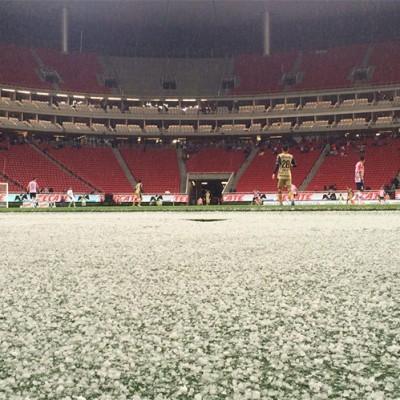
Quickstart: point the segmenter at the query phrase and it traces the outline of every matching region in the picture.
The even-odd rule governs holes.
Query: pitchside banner
[[[297,204],[324,204],[328,202],[332,204],[343,204],[346,200],[347,194],[344,192],[335,192],[333,197],[333,192],[302,192],[297,194],[295,199]],[[185,194],[144,194],[141,202],[148,204],[153,204],[161,200],[162,204],[189,204],[189,196]],[[253,200],[253,193],[227,193],[222,196],[223,203],[251,203]],[[49,194],[37,194],[36,201],[40,203],[69,203],[68,195],[57,193]],[[105,199],[105,194],[77,194],[75,197],[75,202],[80,203],[84,197],[86,202],[95,203],[103,203]],[[362,192],[359,198],[356,192],[354,199],[356,201],[361,201],[366,204],[371,203],[376,203],[379,199],[379,191]],[[118,204],[125,203],[133,203],[134,198],[134,194],[115,194],[113,197],[114,202]],[[8,193],[8,202],[29,202],[29,195],[25,193],[18,194],[12,193]],[[266,193],[261,195],[262,204],[276,204],[278,200],[276,193]],[[400,201],[400,190],[395,191],[395,200],[389,200],[390,203],[396,203]],[[0,201],[5,201],[6,194],[0,194]],[[284,201],[289,201],[288,195],[284,194]]]
[[[347,192],[301,192],[296,195],[295,199],[297,204],[324,204],[328,202],[334,204],[343,204],[346,200],[347,196]],[[223,203],[247,202],[252,202],[254,197],[253,193],[228,193],[223,195]],[[379,191],[370,191],[359,194],[355,193],[354,199],[355,201],[359,200],[367,204],[371,202],[374,203],[379,200]],[[276,203],[278,200],[276,193],[266,193],[261,195],[262,204]],[[396,202],[400,200],[400,189],[395,194],[395,200],[391,200],[390,202]],[[284,201],[289,201],[288,193],[283,195]]]
[[[145,203],[149,203],[153,201],[161,200],[163,204],[168,203],[168,204],[172,203],[187,204],[190,198],[185,194],[147,194],[143,195],[142,202]],[[52,193],[48,194],[37,194],[36,201],[40,203],[60,203],[64,202],[69,203],[69,199],[67,195],[58,193]],[[97,203],[103,202],[105,198],[105,194],[75,194],[75,202],[80,203],[84,197],[86,202]],[[21,203],[30,201],[29,195],[25,193],[18,194],[12,193],[8,193],[8,202],[21,202]],[[115,194],[113,197],[114,202],[118,204],[126,202],[132,203],[134,199],[134,194]],[[5,201],[5,194],[0,194],[0,201]]]

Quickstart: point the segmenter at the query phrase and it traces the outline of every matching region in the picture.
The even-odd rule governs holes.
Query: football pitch
[[[323,211],[400,211],[400,203],[380,203],[356,205],[336,204],[321,204],[315,205],[301,204],[297,204],[293,207],[286,203],[282,208],[277,205],[266,205],[260,206],[245,204],[230,204],[203,206],[183,205],[151,206],[145,205],[141,207],[128,205],[123,205],[107,206],[99,205],[83,207],[79,205],[76,207],[57,207],[53,208],[49,207],[26,207],[22,208],[18,207],[0,208],[0,212],[11,213],[28,212],[186,212],[271,212],[294,211],[300,212]]]
[[[178,212],[171,207],[160,213],[164,207],[145,212],[109,212],[129,207],[85,209],[98,212],[42,212],[38,209],[0,213],[2,260],[0,264],[0,400],[45,399],[79,400],[100,399],[118,400],[215,399],[400,399],[399,361],[400,345],[400,214],[396,211],[374,210],[367,206],[325,212],[313,207],[308,212],[271,212],[258,212],[232,205],[232,210],[217,208]]]

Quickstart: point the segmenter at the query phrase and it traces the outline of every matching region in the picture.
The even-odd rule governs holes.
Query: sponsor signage
[[[190,201],[188,195],[182,194],[176,194],[178,195],[170,194],[143,194],[142,197],[142,203],[150,203],[153,201],[161,200],[163,204],[164,203],[182,203],[186,204]],[[113,196],[113,200],[118,204],[127,202],[131,204],[134,200],[135,196],[134,194],[117,194]]]
[[[142,196],[142,203],[149,203],[153,200],[155,201],[160,199],[164,203],[171,203],[188,204],[189,200],[189,196],[185,194],[147,194]],[[66,194],[56,193],[52,193],[46,194],[42,193],[36,195],[35,201],[38,203],[60,203],[64,202],[69,203],[69,198]],[[86,202],[97,203],[103,202],[105,198],[105,194],[75,194],[74,197],[77,203],[81,202],[84,197]],[[30,202],[30,198],[29,194],[23,193],[20,194],[8,193],[8,202],[19,202],[21,203]],[[132,203],[135,196],[134,194],[115,194],[113,197],[114,202],[118,204],[128,202]],[[6,194],[0,194],[0,201],[6,201]]]
[[[337,192],[299,192],[295,197],[296,204],[300,205],[301,204],[341,204],[345,203],[348,193],[336,191]],[[252,202],[254,197],[253,193],[228,193],[223,195],[223,203],[242,202]],[[379,191],[368,191],[364,192],[355,192],[353,197],[354,201],[361,201],[366,204],[371,203],[376,203],[379,199]],[[273,204],[278,202],[277,193],[266,193],[260,195],[263,204]],[[283,200],[288,203],[289,197],[286,192],[283,196]],[[400,191],[396,191],[395,199],[400,201]]]
[[[347,192],[300,192],[296,195],[295,200],[297,205],[306,204],[343,204],[346,202]],[[146,194],[142,196],[142,202],[146,204],[153,204],[160,200],[164,204],[189,204],[189,196],[185,194]],[[69,199],[66,194],[58,193],[51,193],[47,194],[37,194],[35,201],[38,203],[69,203]],[[253,193],[227,193],[222,196],[223,203],[251,203],[254,197]],[[376,203],[379,199],[379,191],[368,191],[361,193],[355,192],[353,199],[356,203],[361,202],[365,204],[371,204]],[[9,193],[7,199],[5,194],[0,194],[0,201],[4,202],[8,199],[8,202],[26,203],[30,203],[30,199],[29,194],[23,193],[19,194],[13,193]],[[84,197],[86,202],[95,203],[102,203],[105,199],[105,194],[75,194],[75,202],[80,203]],[[113,200],[116,204],[127,203],[133,203],[135,195],[131,194],[113,194]],[[261,195],[261,200],[264,205],[276,205],[278,202],[277,193],[266,193]],[[385,203],[396,203],[400,201],[400,190],[395,191],[395,199],[385,201]],[[289,202],[289,197],[287,193],[283,196],[284,202]]]

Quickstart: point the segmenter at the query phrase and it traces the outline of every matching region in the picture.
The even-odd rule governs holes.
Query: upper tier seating
[[[347,87],[354,85],[350,79],[353,68],[360,66],[367,52],[368,45],[359,45],[357,46],[339,47],[331,48],[323,52],[319,51],[308,50],[303,53],[302,61],[298,69],[300,71],[304,71],[302,82],[293,85],[291,89],[298,90],[316,90],[340,88]]]
[[[70,91],[94,93],[110,93],[109,88],[99,84],[103,72],[97,54],[88,52],[72,52],[68,54],[63,54],[56,50],[43,48],[37,48],[36,52],[47,68],[56,71],[59,75],[61,79],[59,86],[61,90],[66,90]]]
[[[54,192],[64,192],[71,186],[76,193],[88,193],[92,190],[79,180],[66,172],[45,156],[28,144],[22,144],[20,145],[10,145],[8,151],[0,151],[0,163],[2,170],[5,174],[25,188],[28,183],[33,177],[37,178],[38,184],[41,189],[48,188],[53,188]]]
[[[229,173],[233,172],[236,173],[244,161],[245,157],[243,149],[228,150],[217,148],[203,148],[194,154],[190,154],[189,158],[186,162],[188,173]]]
[[[373,84],[383,84],[400,83],[399,65],[400,61],[400,54],[399,49],[400,45],[400,41],[392,41],[388,42],[378,43],[373,45],[373,51],[369,63],[371,65],[376,67],[372,77],[371,82]]]
[[[103,85],[104,77],[118,77],[116,91],[137,96],[214,96],[223,94],[260,94],[293,91],[325,90],[354,87],[352,76],[355,67],[369,69],[365,84],[380,85],[399,83],[400,79],[398,72],[400,41],[390,41],[380,43],[335,47],[324,50],[314,50],[278,52],[266,57],[258,54],[246,55],[238,55],[232,58],[216,59],[178,59],[105,57],[89,52],[63,54],[56,50],[45,48],[31,49],[27,47],[0,43],[0,83],[29,88],[66,90],[76,92],[99,93],[111,93],[111,89]],[[60,75],[60,82],[56,85],[44,81],[41,70]],[[130,111],[143,113],[158,112],[157,108],[140,109],[133,107]],[[234,89],[221,89],[221,83],[227,79],[232,80]],[[239,113],[250,113],[254,111],[252,105],[240,106]],[[176,89],[169,89],[162,86],[165,81],[176,84]],[[170,114],[183,112],[179,108],[171,106]],[[228,113],[229,110],[220,107],[217,112]],[[365,106],[357,101],[355,106]],[[118,108],[112,112],[119,112]],[[283,81],[285,75],[287,80]]]
[[[266,57],[259,55],[240,55],[235,57],[234,75],[239,78],[239,86],[233,90],[233,94],[252,94],[281,92],[285,89],[281,82],[285,73],[299,74],[299,82],[291,86],[291,91],[300,91],[334,89],[354,86],[352,79],[353,68],[361,67],[366,59],[369,66],[375,67],[371,79],[366,82],[375,85],[400,83],[400,77],[398,73],[399,55],[398,49],[400,45],[398,41],[374,43],[370,59],[367,60],[369,44],[330,48],[322,51],[308,50],[301,52],[276,53]],[[356,106],[365,105],[356,102]]]
[[[80,149],[67,147],[56,149],[49,146],[48,151],[50,155],[63,165],[91,184],[105,193],[131,193],[133,189],[118,162],[113,152],[112,148],[107,147],[97,148],[87,148],[85,147]]]
[[[0,83],[31,88],[45,89],[49,89],[53,86],[49,83],[41,80],[37,71],[39,67],[30,51],[30,49],[26,47],[13,45],[4,43],[0,43]]]
[[[265,93],[279,92],[283,91],[283,87],[280,83],[283,73],[291,71],[295,63],[298,53],[294,51],[290,52],[277,53],[268,57],[264,57],[260,55],[240,55],[235,57],[234,75],[240,77],[240,85],[232,91],[236,94],[246,94],[250,93],[254,94]]]
[[[149,194],[161,194],[167,191],[171,193],[179,193],[180,183],[180,175],[176,150],[172,148],[121,148],[120,151],[129,169],[136,180],[141,180],[143,184],[143,192]]]

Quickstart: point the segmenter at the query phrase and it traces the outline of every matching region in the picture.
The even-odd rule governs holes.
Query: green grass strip
[[[106,206],[80,207],[70,208],[66,207],[48,208],[20,208],[16,207],[4,208],[0,208],[0,213],[49,213],[58,212],[66,213],[93,212],[131,212],[135,213],[140,212],[229,212],[301,212],[324,211],[343,211],[347,212],[374,211],[400,211],[400,204],[380,204],[358,205],[323,205],[297,205],[293,207],[289,206],[265,206],[243,205],[223,205],[201,206],[190,206],[186,205],[178,206],[144,206],[140,207],[122,206]]]

